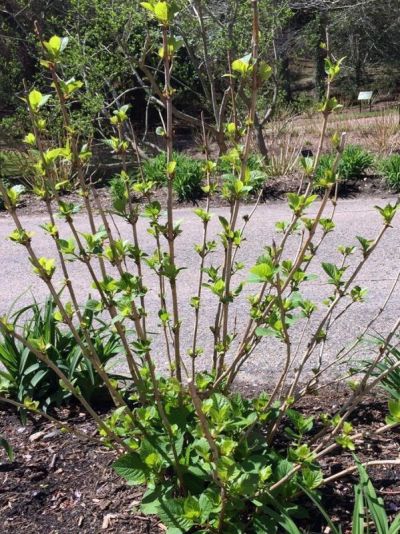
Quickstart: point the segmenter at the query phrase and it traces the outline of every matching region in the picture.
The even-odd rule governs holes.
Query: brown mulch
[[[105,532],[126,534],[163,533],[166,528],[155,519],[142,516],[139,509],[143,488],[129,487],[113,471],[111,466],[116,454],[93,442],[84,442],[74,436],[63,433],[47,421],[30,419],[24,428],[15,412],[4,406],[0,408],[0,434],[7,438],[14,448],[15,458],[12,463],[7,460],[4,451],[0,450],[0,524],[5,532],[40,534],[45,532],[50,534],[91,533]],[[353,502],[353,486],[357,481],[357,474],[352,474],[322,489],[324,505],[332,518],[347,527],[351,522]],[[378,494],[384,498],[387,514],[394,515],[400,512],[400,466],[378,466],[368,470]],[[378,437],[371,437],[357,443],[357,455],[363,461],[399,458],[400,449],[400,431],[396,429]],[[352,419],[355,429],[367,431],[382,425],[387,414],[386,399],[372,396],[365,400]],[[310,396],[303,400],[300,406],[306,414],[333,413],[344,400],[345,392],[331,388],[318,397]],[[330,476],[354,464],[350,452],[338,449],[322,462],[325,476]],[[93,423],[77,409],[63,410],[57,415],[80,430],[94,434],[95,430]],[[322,533],[320,518],[313,512],[314,524],[303,524],[308,533]],[[239,388],[251,396],[257,392],[243,386]],[[344,533],[351,532],[345,528]]]
[[[46,421],[29,420],[25,428],[14,411],[3,409],[0,413],[0,434],[7,437],[14,450],[15,458],[12,463],[5,461],[4,451],[0,451],[0,495],[0,532],[39,534],[99,533],[156,534],[166,531],[157,526],[158,520],[145,517],[138,511],[144,488],[127,486],[123,480],[115,474],[111,466],[116,457],[115,453],[90,441],[83,441],[73,435],[65,434]],[[82,412],[64,413],[60,414],[72,425],[85,432],[95,433],[95,426]]]
[[[366,175],[363,179],[351,180],[341,184],[339,192],[339,197],[344,198],[351,198],[359,196],[368,196],[375,195],[383,197],[388,197],[392,194],[385,185],[380,177],[373,175]],[[263,191],[261,201],[261,203],[285,200],[287,193],[292,192],[297,192],[300,181],[299,173],[293,173],[287,176],[278,178],[271,178],[266,184]],[[29,193],[23,195],[21,204],[18,209],[19,215],[23,216],[47,214],[46,205],[34,195]],[[97,189],[98,196],[105,211],[111,209],[111,201],[108,187],[102,186]],[[191,202],[179,202],[176,198],[174,201],[174,209],[182,208],[205,207],[206,203],[206,198],[200,198]],[[167,204],[167,189],[165,187],[155,190],[152,199],[159,202],[164,209]],[[229,206],[228,202],[216,194],[211,200],[210,205],[211,208],[223,207]],[[82,205],[82,199],[76,192],[64,195],[63,200],[70,202],[74,202]],[[256,197],[252,196],[247,201],[248,204],[252,204],[256,201]],[[0,209],[0,217],[7,216],[7,212]],[[133,198],[133,201],[139,203],[143,201]]]
[[[373,431],[384,425],[388,411],[386,398],[378,393],[367,397],[349,419],[353,426],[355,432],[364,432],[367,437],[357,441],[355,453],[362,463],[377,460],[400,459],[400,431],[399,427],[380,435],[373,435]],[[353,486],[358,483],[358,474],[357,471],[332,483],[323,488],[322,493],[324,506],[333,521],[337,521],[347,527],[343,534],[350,534],[354,499]],[[378,495],[383,498],[388,516],[392,518],[400,512],[400,465],[395,465],[368,466],[367,470]],[[317,397],[308,397],[301,402],[298,407],[308,415],[317,415],[323,413],[331,413],[337,411],[350,393],[348,390],[330,388]],[[342,449],[338,448],[320,461],[325,476],[330,476],[355,465],[352,454]]]

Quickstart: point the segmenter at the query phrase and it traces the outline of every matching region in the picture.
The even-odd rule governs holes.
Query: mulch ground
[[[114,472],[110,465],[116,458],[115,453],[91,442],[82,440],[73,435],[65,434],[46,421],[30,419],[24,428],[16,414],[7,408],[0,411],[0,433],[5,436],[13,447],[15,456],[14,461],[0,464],[0,532],[47,534],[96,533],[100,532],[141,534],[166,532],[157,526],[157,520],[142,516],[138,510],[143,488],[129,487]],[[62,419],[67,417],[70,424],[85,432],[95,433],[95,427],[82,412],[60,413]],[[5,459],[1,450],[1,460]]]
[[[389,197],[393,194],[385,185],[381,178],[373,174],[370,174],[361,179],[355,180],[350,180],[340,185],[339,194],[339,198],[352,198],[358,196],[366,196]],[[268,202],[281,201],[286,199],[287,193],[292,192],[297,192],[300,181],[299,173],[295,172],[290,175],[278,178],[271,178],[266,184],[263,191],[261,199],[262,203]],[[27,216],[47,213],[45,204],[34,195],[30,193],[23,194],[21,203],[18,209],[19,215],[23,215]],[[101,204],[105,210],[111,209],[111,200],[109,190],[107,186],[102,185],[97,191]],[[205,207],[206,203],[206,198],[198,198],[193,201],[181,202],[174,198],[174,208],[192,208],[196,206]],[[164,209],[167,204],[167,190],[165,186],[154,191],[152,199],[159,202]],[[228,202],[218,195],[212,197],[210,204],[210,208],[224,207],[229,206]],[[76,193],[69,193],[62,197],[64,201],[82,204],[82,198]],[[256,196],[251,196],[245,201],[249,204],[253,204],[256,200]],[[7,216],[7,211],[0,209],[0,217]],[[138,198],[132,198],[133,202],[141,203],[143,201]],[[56,211],[56,204],[54,208]]]
[[[129,487],[113,471],[111,466],[116,454],[93,442],[82,441],[74,436],[63,433],[46,420],[30,419],[24,427],[15,412],[4,406],[0,406],[0,434],[6,437],[14,448],[15,458],[12,463],[7,460],[4,452],[0,449],[0,532],[39,534],[96,533],[100,532],[124,534],[164,533],[166,528],[155,519],[142,516],[139,509],[143,488]],[[346,526],[350,524],[353,502],[353,486],[357,481],[357,475],[350,475],[322,490],[323,502],[331,517]],[[371,468],[369,472],[378,494],[384,498],[387,512],[393,515],[400,512],[400,466],[380,466]],[[400,448],[400,430],[394,430],[378,437],[370,437],[364,442],[357,443],[357,454],[362,461],[399,458]],[[366,399],[353,418],[353,423],[357,430],[370,430],[381,426],[387,413],[386,401],[382,398],[371,397]],[[319,397],[308,397],[301,404],[301,409],[308,413],[333,412],[343,402],[345,393],[331,389]],[[325,475],[329,476],[354,464],[350,453],[338,450],[322,462]],[[67,418],[70,424],[86,432],[95,433],[94,425],[77,408],[59,412],[58,418]],[[320,534],[324,531],[315,513],[315,522],[302,524],[308,533]],[[249,396],[256,393],[248,389]]]

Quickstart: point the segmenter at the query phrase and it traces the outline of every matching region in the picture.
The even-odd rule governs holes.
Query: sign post
[[[362,103],[364,102],[368,102],[369,104],[369,109],[371,112],[372,108],[372,101],[373,91],[361,91],[360,93],[359,91],[358,99],[360,107],[360,114],[362,111]]]

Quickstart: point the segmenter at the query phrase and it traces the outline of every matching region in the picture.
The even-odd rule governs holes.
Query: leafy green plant
[[[125,408],[117,409],[108,421],[109,426],[132,447],[132,452],[120,457],[114,464],[114,469],[131,485],[146,484],[147,490],[143,498],[141,508],[145,514],[157,514],[168,528],[168,533],[201,532],[218,532],[224,522],[223,531],[235,533],[260,533],[277,522],[281,526],[292,524],[291,514],[300,511],[290,505],[297,492],[297,483],[303,484],[312,492],[322,482],[322,474],[310,450],[303,440],[313,426],[313,418],[306,418],[294,410],[291,411],[286,434],[292,443],[287,449],[277,450],[269,446],[261,430],[276,418],[278,411],[275,406],[268,409],[269,397],[265,393],[250,401],[239,394],[227,395],[216,392],[201,401],[200,397],[212,380],[209,374],[198,374],[194,385],[182,394],[178,382],[174,379],[159,378],[158,387],[162,401],[164,417],[168,420],[168,432],[156,406],[134,408],[131,418]],[[268,489],[295,466],[297,462],[303,466],[290,482],[271,493]],[[151,396],[152,386],[148,379],[147,392]]]
[[[26,170],[26,166],[22,157],[22,164],[19,159],[19,155],[15,156],[16,152],[3,150],[0,153],[0,179],[4,187],[11,188],[10,178],[23,176]],[[25,188],[22,184],[15,184],[14,187],[18,193],[23,193]],[[4,210],[4,202],[2,196],[0,199],[0,210]]]
[[[360,179],[368,168],[372,166],[374,160],[372,155],[359,146],[349,145],[344,150],[337,170],[340,180],[346,181],[356,179]],[[334,155],[330,154],[323,154],[320,159],[316,173],[317,180],[324,176],[324,175],[332,166],[334,159]]]
[[[203,171],[203,166],[201,161],[180,153],[173,153],[173,159],[176,163],[176,168],[173,183],[173,188],[180,202],[187,201],[193,201],[201,197],[203,193],[201,187],[204,174]],[[161,154],[148,160],[143,163],[143,172],[147,180],[153,182],[159,186],[166,185],[167,181],[167,161],[165,153]]]
[[[263,190],[266,181],[268,177],[264,163],[262,158],[254,156],[250,157],[251,162],[247,168],[245,180],[243,180],[243,189],[235,192],[235,184],[237,181],[237,173],[240,172],[241,165],[240,153],[235,149],[230,149],[227,153],[220,157],[215,168],[217,174],[221,173],[220,177],[221,193],[222,197],[228,200],[232,200],[232,194],[243,193],[250,196],[259,193]]]
[[[9,332],[4,332],[0,340],[0,362],[4,368],[0,370],[0,391],[23,404],[32,402],[44,412],[52,406],[59,406],[71,398],[70,392],[64,388],[55,372],[44,361],[39,361],[32,351],[14,338],[12,331],[19,331],[36,347],[44,346],[48,357],[52,364],[60,368],[74,385],[81,391],[85,398],[95,403],[110,399],[104,384],[90,362],[84,356],[72,333],[64,328],[58,319],[57,309],[52,299],[48,299],[42,309],[36,302],[16,312]],[[121,350],[116,335],[109,335],[100,322],[94,323],[94,313],[90,308],[90,302],[84,313],[88,328],[94,328],[91,341],[96,348],[102,365],[106,366]],[[20,318],[25,318],[21,325]]]
[[[370,529],[367,523],[368,519],[372,520],[378,534],[397,534],[400,530],[400,514],[398,514],[394,520],[390,524],[386,513],[383,499],[378,496],[366,470],[360,462],[356,460],[360,479],[359,483],[355,488],[355,493],[356,499],[353,516],[353,534],[360,532],[369,532]]]
[[[265,163],[263,158],[255,154],[250,154],[248,161],[248,167],[250,171],[261,171],[261,172],[265,170]],[[216,169],[216,173],[223,174],[229,173],[232,169],[232,163],[229,157],[221,156],[218,160]]]
[[[400,154],[393,154],[386,158],[382,159],[378,161],[377,166],[378,171],[384,178],[386,184],[396,192],[400,191]]]
[[[358,179],[362,177],[365,172],[373,163],[373,156],[360,146],[350,145],[345,148],[345,149],[342,155],[338,170],[340,176],[343,180]]]
[[[239,155],[236,150],[231,150],[219,158],[216,166],[215,171],[221,177],[222,185],[222,196],[226,197],[225,193],[228,188],[229,191],[229,184],[240,169],[241,164]],[[250,154],[248,162],[248,182],[247,186],[251,188],[252,194],[257,194],[263,189],[268,178],[264,161],[264,159],[254,154]]]

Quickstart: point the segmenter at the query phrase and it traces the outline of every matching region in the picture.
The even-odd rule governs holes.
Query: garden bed
[[[393,195],[380,177],[372,174],[362,179],[353,180],[349,180],[341,184],[339,194],[339,198],[353,198],[359,196],[377,196],[381,198],[387,198]],[[300,181],[299,175],[295,173],[285,177],[270,179],[266,184],[262,193],[261,202],[284,201],[288,192],[297,192]],[[18,209],[21,215],[36,215],[47,214],[46,205],[32,193],[28,193],[23,195],[21,204]],[[102,186],[97,189],[98,195],[104,208],[111,209],[111,202],[110,193],[108,187]],[[179,202],[176,198],[174,202],[174,208],[192,208],[197,206],[205,207],[206,203],[206,197],[190,202]],[[162,187],[154,191],[153,200],[160,202],[161,206],[165,209],[167,202],[167,187]],[[219,207],[229,206],[228,202],[218,195],[214,195],[211,199],[210,203],[211,209]],[[82,205],[82,198],[76,193],[70,193],[63,196],[62,199],[69,202],[75,202]],[[255,204],[257,196],[250,196],[247,200],[247,204]],[[7,211],[0,209],[0,217],[7,216]],[[138,199],[134,199],[134,202],[142,202]]]
[[[5,453],[0,450],[0,524],[8,532],[37,534],[43,532],[65,534],[72,532],[93,533],[101,532],[141,534],[165,532],[165,527],[154,518],[145,517],[139,512],[140,500],[144,489],[127,486],[123,480],[116,475],[111,467],[116,454],[93,442],[81,440],[74,436],[63,433],[48,421],[29,419],[27,426],[23,427],[16,413],[3,405],[0,410],[0,433],[7,437],[14,450],[15,457],[12,463],[6,461]],[[358,479],[354,473],[322,489],[323,504],[333,519],[346,526],[350,524],[353,504],[353,485]],[[378,494],[384,498],[388,516],[400,512],[400,466],[378,466],[368,470]],[[369,437],[368,441],[357,443],[357,454],[362,461],[379,460],[398,457],[400,444],[400,430],[394,430],[378,437]],[[385,398],[367,397],[352,419],[355,429],[367,431],[382,425],[387,412],[387,406]],[[337,409],[343,402],[346,392],[332,388],[319,397],[308,396],[298,407],[307,414],[329,413]],[[327,477],[355,464],[351,453],[339,450],[323,460],[322,466]],[[93,423],[77,408],[58,412],[58,417],[80,430],[94,435],[95,429]],[[323,528],[317,515],[313,512],[313,524],[308,519],[302,522],[308,533],[321,534]],[[256,392],[243,385],[241,391],[252,397]]]

